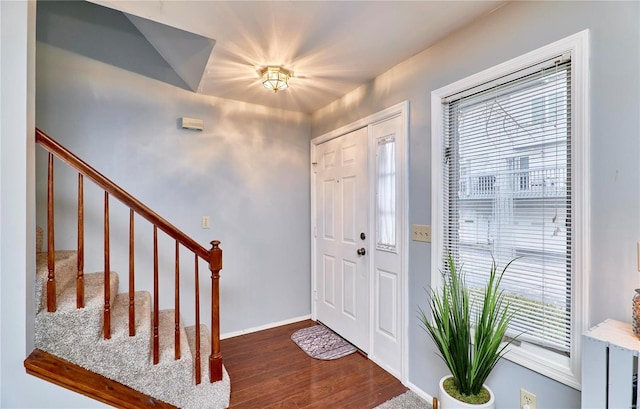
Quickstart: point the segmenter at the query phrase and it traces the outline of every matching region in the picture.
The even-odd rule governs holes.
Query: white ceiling
[[[195,70],[203,72],[199,81],[190,79],[190,85],[200,93],[295,111],[311,113],[379,75],[399,63],[427,48],[445,36],[503,5],[505,1],[144,1],[94,0],[92,2],[209,38],[213,47],[206,63]],[[267,65],[281,65],[293,71],[289,89],[276,94],[265,89],[260,84],[258,70]],[[176,65],[186,65],[184,53],[178,53],[182,61]],[[165,49],[163,56],[172,65]],[[200,51],[197,60],[204,61]],[[155,47],[154,41],[144,33]]]

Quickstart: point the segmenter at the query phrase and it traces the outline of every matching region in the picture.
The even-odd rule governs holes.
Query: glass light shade
[[[265,88],[272,90],[276,93],[280,91],[288,88],[288,81],[291,75],[289,71],[281,67],[273,66],[268,66],[262,70],[262,82]]]

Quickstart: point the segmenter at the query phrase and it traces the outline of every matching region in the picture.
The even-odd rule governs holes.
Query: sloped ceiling
[[[311,113],[379,75],[399,63],[427,48],[442,38],[478,18],[503,5],[504,1],[132,1],[93,0],[94,3],[122,11],[175,70],[192,90],[205,94],[290,110]],[[266,65],[281,65],[293,71],[289,90],[276,94],[263,88],[257,72]]]
[[[201,83],[205,76],[207,65],[210,59],[212,51],[215,45],[215,41],[192,33],[125,13],[125,15],[175,71],[194,92],[199,92]]]

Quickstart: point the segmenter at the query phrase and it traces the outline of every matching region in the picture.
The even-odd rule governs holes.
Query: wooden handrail
[[[209,251],[142,203],[109,179],[69,151],[38,128],[36,128],[36,139],[37,143],[60,159],[65,162],[91,180],[114,197],[130,208],[171,237],[177,240],[184,246],[205,260],[209,261]]]

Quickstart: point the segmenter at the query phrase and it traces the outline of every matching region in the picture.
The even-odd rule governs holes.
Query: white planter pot
[[[465,403],[455,399],[448,394],[445,390],[443,384],[445,380],[451,377],[451,375],[448,375],[440,379],[439,386],[439,409],[495,409],[495,397],[493,392],[485,385],[484,386],[489,392],[490,396],[490,400],[483,404],[471,404]]]

